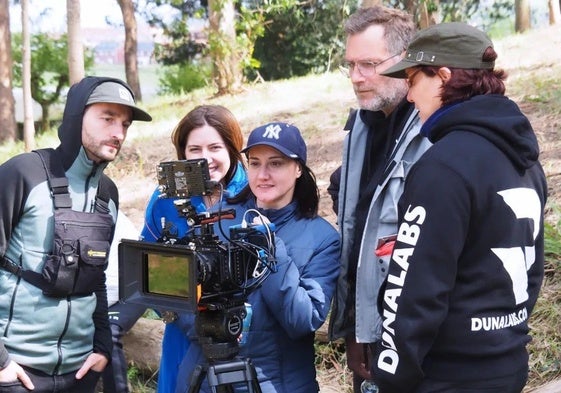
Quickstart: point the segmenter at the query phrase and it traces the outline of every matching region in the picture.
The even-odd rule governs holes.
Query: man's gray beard
[[[392,112],[407,95],[408,89],[402,80],[396,80],[397,83],[386,86],[384,90],[389,94],[379,95],[367,102],[359,102],[361,109],[373,111],[383,111],[386,115]]]

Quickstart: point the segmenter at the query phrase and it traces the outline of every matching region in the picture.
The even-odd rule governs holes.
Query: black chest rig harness
[[[54,149],[40,149],[35,151],[40,157],[47,175],[47,179],[54,205],[54,235],[52,251],[47,257],[40,273],[24,269],[18,264],[3,258],[1,267],[24,279],[42,290],[44,295],[52,297],[65,297],[71,295],[83,296],[91,294],[104,283],[104,272],[107,267],[111,238],[114,226],[113,219],[108,209],[109,193],[103,182],[108,180],[102,176],[99,183],[94,212],[75,211],[71,209],[72,203],[68,189],[68,180],[65,175],[61,162],[54,154]]]

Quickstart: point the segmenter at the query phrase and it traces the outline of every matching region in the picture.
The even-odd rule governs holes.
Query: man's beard
[[[122,145],[117,142],[112,141],[108,144],[112,146],[110,146],[103,144],[96,146],[95,150],[90,150],[90,154],[88,154],[92,160],[99,164],[107,162],[111,162],[115,160],[119,153]]]
[[[388,114],[395,109],[400,102],[406,97],[408,89],[406,85],[400,80],[395,80],[396,83],[392,83],[385,85],[382,92],[369,100],[360,100],[359,105],[361,109],[373,111],[382,111]]]

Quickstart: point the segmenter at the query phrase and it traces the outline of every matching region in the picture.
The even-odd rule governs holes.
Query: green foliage
[[[545,282],[529,322],[531,333],[533,338],[528,347],[530,355],[530,360],[529,387],[535,387],[557,378],[561,377],[561,337],[559,334],[559,327],[561,323],[561,284],[558,277],[554,280],[550,275],[546,275]],[[556,271],[559,273],[559,264]]]
[[[25,146],[23,141],[18,141],[16,142],[11,142],[5,143],[0,145],[0,165],[6,161],[10,158],[25,151]],[[35,138],[37,148],[50,147],[55,147],[58,145],[59,141],[56,130],[53,129],[42,133]]]
[[[514,2],[511,0],[495,0],[491,1],[469,0],[442,0],[438,1],[432,0],[391,0],[383,2],[390,6],[401,9],[405,9],[414,14],[415,20],[419,20],[419,16],[420,10],[424,8],[430,13],[437,12],[440,16],[442,22],[465,21],[472,21],[480,27],[487,31],[498,22],[507,18],[510,18],[514,11]]]
[[[51,104],[57,102],[60,96],[61,87],[68,86],[68,79],[69,73],[67,60],[68,52],[67,38],[66,34],[56,38],[51,37],[45,33],[41,33],[31,36],[31,81],[32,95],[35,100],[40,103],[47,103]],[[12,46],[14,65],[13,69],[14,73],[14,84],[21,87],[22,79],[22,37],[20,33],[12,34]],[[94,58],[93,53],[89,50],[85,50],[84,62],[86,71],[90,70],[94,64]]]
[[[432,13],[438,11],[438,3],[432,0],[419,0],[422,2],[420,3],[425,3],[426,5],[427,12]]]
[[[506,20],[511,18],[514,13],[514,2],[507,0],[500,0],[498,1],[493,1],[491,5],[487,5],[484,9],[479,8],[479,13],[483,19],[482,28],[487,30],[496,24],[497,22]]]
[[[156,58],[165,64],[185,64],[197,58],[202,54],[207,57],[210,53],[213,58],[214,67],[217,67],[217,60],[222,60],[231,55],[239,62],[240,69],[253,69],[260,66],[260,62],[253,57],[255,41],[264,34],[264,25],[268,23],[267,17],[273,13],[289,9],[298,11],[301,4],[298,0],[233,0],[237,12],[236,27],[236,43],[226,42],[220,38],[220,33],[209,36],[207,46],[200,41],[196,42],[189,32],[188,24],[198,20],[199,22],[204,21],[208,18],[208,1],[204,0],[181,1],[177,0],[160,0],[152,1],[144,0],[139,8],[149,24],[160,27],[169,41],[165,44],[155,46]],[[172,10],[173,18],[165,18],[158,12],[165,7]],[[224,4],[217,0],[216,7],[220,7]]]
[[[157,371],[151,372],[144,370],[140,369],[135,365],[133,364],[129,366],[127,373],[127,377],[130,382],[131,387],[131,391],[137,393],[152,393],[157,391]]]
[[[561,116],[561,68],[557,65],[550,66],[549,73],[537,73],[530,70],[521,78],[514,79],[509,85],[509,94],[519,96],[521,101],[535,108],[535,112],[549,114],[554,118]],[[555,127],[557,123],[552,123],[551,126]],[[531,90],[527,86],[532,86]]]
[[[550,215],[557,218],[548,220],[544,223],[545,245],[546,271],[550,271],[559,275],[561,280],[561,208],[558,206],[554,206],[550,208],[551,212]]]
[[[150,26],[157,27],[167,39],[163,42],[156,42],[154,45],[154,56],[158,62],[165,65],[182,64],[186,64],[202,54],[205,47],[204,43],[194,37],[189,30],[189,24],[202,21],[206,16],[207,1],[160,0],[152,1],[148,0],[138,1],[137,9]]]
[[[470,0],[453,0],[441,2],[440,10],[442,18],[442,21],[449,22],[460,21],[464,21],[470,18],[476,11],[479,6],[480,1]]]
[[[485,30],[492,40],[502,39],[511,35],[514,33],[514,20],[511,18],[505,18],[496,21],[487,27],[483,26],[481,27]]]
[[[206,13],[207,1],[160,0],[154,1],[145,0],[139,9],[145,20],[152,26],[159,28],[167,39],[162,43],[155,43],[155,49],[154,54],[157,61],[163,65],[185,64],[191,61],[201,54],[205,47],[203,42],[195,40],[190,31],[189,24],[199,21],[201,21],[207,17]],[[161,12],[162,9],[167,9],[167,12]]]
[[[193,59],[204,51],[204,44],[193,41],[188,38],[190,34],[181,34],[175,39],[173,39],[165,43],[155,43],[154,52],[155,59],[160,63],[164,65],[169,65],[185,63]]]
[[[159,85],[160,87],[159,94],[163,95],[168,94],[178,95],[190,92],[196,89],[206,86],[209,82],[211,73],[210,66],[205,63],[196,64],[190,63],[188,64],[180,64],[165,66],[162,71],[159,77]]]
[[[266,79],[279,79],[305,75],[311,72],[323,72],[331,70],[341,59],[344,49],[342,26],[347,17],[357,6],[358,1],[346,0],[309,0],[304,2],[296,0],[233,0],[236,8],[236,42],[227,42],[219,35],[211,32],[206,43],[205,39],[197,40],[190,34],[189,25],[195,22],[202,23],[208,19],[208,0],[158,0],[152,1],[144,0],[139,2],[142,13],[151,25],[161,28],[168,40],[163,44],[156,44],[155,55],[162,64],[186,64],[202,56],[212,56],[214,67],[218,67],[220,61],[231,57],[237,59],[240,67],[251,80],[258,73]],[[391,0],[386,4],[399,8],[408,8],[412,12],[424,6],[431,12],[438,10],[444,21],[468,20],[476,19],[475,23],[486,29],[512,14],[513,4],[511,0],[497,0],[490,2],[482,2],[475,0],[417,0],[413,1]],[[163,8],[173,11],[170,19],[170,12],[162,13]],[[217,0],[215,4],[220,7],[224,4]]]
[[[69,72],[67,60],[68,52],[67,36],[65,34],[57,38],[52,37],[45,33],[41,33],[31,36],[31,94],[34,100],[42,106],[43,110],[43,117],[44,131],[48,124],[48,110],[51,105],[60,102],[63,89],[69,85]],[[22,86],[22,37],[21,33],[12,34],[12,49],[14,65],[13,69],[14,77],[14,86]],[[92,51],[84,50],[84,67],[86,71],[90,70],[94,64],[94,57]]]
[[[265,35],[256,41],[254,57],[260,61],[259,73],[266,79],[280,79],[306,75],[311,72],[319,73],[329,71],[333,68],[333,64],[339,63],[344,51],[344,43],[343,24],[346,19],[354,10],[349,1],[331,0],[312,0],[302,4],[285,9],[276,10],[269,15],[269,20],[265,27]]]

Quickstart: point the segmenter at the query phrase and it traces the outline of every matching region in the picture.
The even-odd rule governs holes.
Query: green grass
[[[136,393],[154,393],[157,389],[157,371],[153,372],[145,370],[140,369],[133,364],[132,363],[129,367],[127,375],[131,385],[131,392]]]
[[[556,116],[561,115],[561,66],[555,65],[550,68],[546,73],[531,69],[527,70],[513,81],[509,86],[509,91],[516,96],[520,97],[520,101],[527,103],[533,109],[545,114]]]
[[[151,65],[147,65],[139,66],[139,76],[141,91],[146,90],[150,92],[156,92],[158,87],[158,79],[160,66],[153,64]],[[94,67],[90,74],[100,76],[106,76],[118,78],[124,80],[126,80],[125,70],[124,65],[101,64]],[[151,97],[156,94],[150,94]]]
[[[25,149],[23,141],[17,141],[15,142],[11,142],[0,145],[0,164],[4,162],[9,158],[17,154],[19,154],[25,151]],[[56,133],[56,129],[53,129],[44,133],[43,133],[35,138],[35,148],[56,147],[59,143],[58,137]]]
[[[530,371],[528,388],[539,386],[547,382],[561,377],[561,337],[558,330],[561,324],[561,219],[554,222],[552,218],[545,222],[545,277],[541,293],[531,317],[530,324],[532,340],[529,345],[530,359]],[[559,205],[550,205],[551,217],[558,217],[561,210]]]

